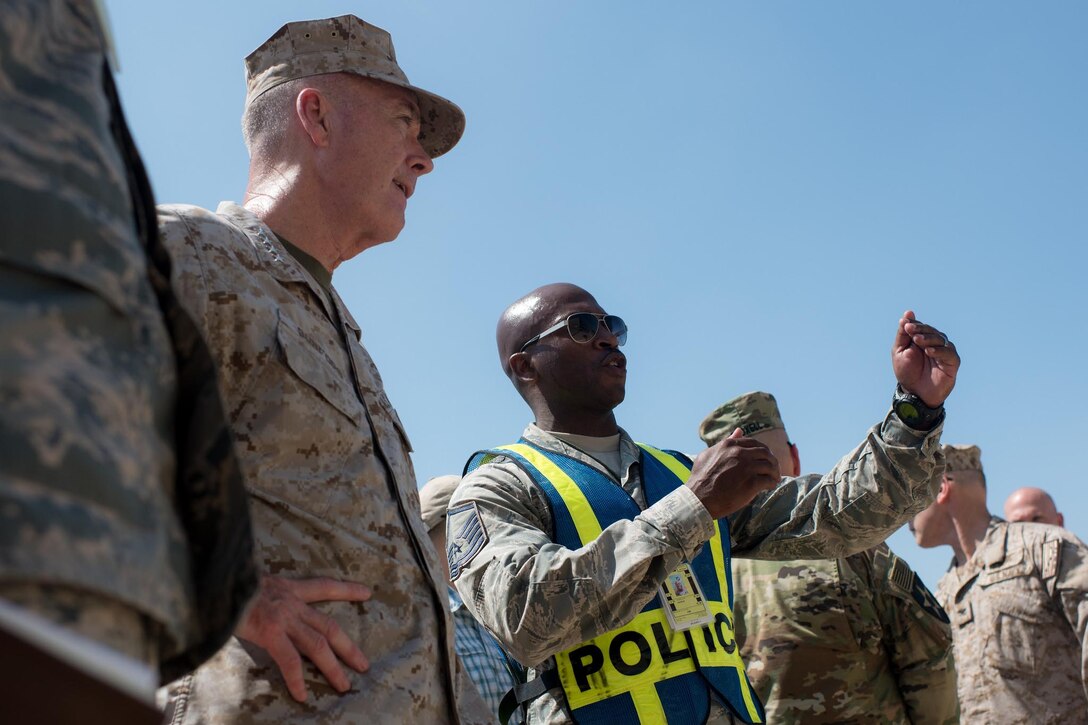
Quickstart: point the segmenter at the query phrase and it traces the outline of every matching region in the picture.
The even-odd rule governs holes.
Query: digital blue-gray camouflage
[[[103,26],[91,0],[6,0],[0,8],[0,245],[0,475],[0,597],[4,585],[24,589],[35,582],[82,590],[147,618],[148,652],[155,652],[165,678],[175,677],[210,656],[227,638],[256,584],[249,519],[239,471],[218,395],[209,351],[169,288],[169,260],[157,237],[150,187],[123,118],[104,53]]]

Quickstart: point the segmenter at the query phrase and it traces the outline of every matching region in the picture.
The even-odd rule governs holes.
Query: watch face
[[[896,413],[901,419],[908,422],[916,420],[921,417],[921,415],[917,408],[911,403],[907,401],[899,401],[896,406]]]

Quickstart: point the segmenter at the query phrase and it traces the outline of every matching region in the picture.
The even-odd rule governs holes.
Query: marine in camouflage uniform
[[[737,637],[751,682],[764,703],[769,723],[955,723],[959,719],[949,620],[914,571],[883,543],[876,547],[844,558],[827,560],[763,561],[741,558],[733,561]],[[700,437],[710,446],[737,428],[769,445],[785,475],[799,475],[800,464],[796,445],[790,443],[775,398],[767,392],[751,392],[719,405],[700,425]]]
[[[499,455],[468,473],[450,502],[450,511],[473,505],[484,544],[477,548],[458,549],[453,533],[447,549],[458,592],[471,611],[536,678],[556,669],[556,653],[630,622],[657,593],[659,584],[682,560],[691,560],[713,534],[713,515],[691,485],[717,467],[717,456],[740,445],[729,440],[701,455],[688,482],[647,508],[639,446],[616,424],[612,409],[623,399],[626,361],[617,348],[621,340],[600,326],[592,339],[579,345],[560,325],[569,314],[586,311],[599,316],[604,312],[589,293],[570,284],[544,286],[511,305],[500,320],[497,343],[503,367],[537,417],[522,433],[523,440],[596,468],[625,490],[643,511],[634,520],[612,523],[589,545],[574,551],[552,543],[553,519],[545,493],[514,460]],[[928,431],[913,430],[891,413],[828,473],[787,479],[774,489],[755,495],[750,479],[734,480],[718,475],[719,492],[745,489],[728,520],[733,555],[787,559],[848,554],[880,542],[932,498],[932,477],[943,465],[938,452],[941,420]],[[573,719],[562,688],[554,686],[528,703],[529,723],[568,723]],[[919,343],[940,336],[931,328],[904,318],[901,322],[896,355],[912,345],[903,325],[917,324]],[[941,351],[944,373],[954,379],[958,359],[950,346]],[[733,717],[721,703],[713,703],[709,722],[731,722]],[[778,480],[776,468],[762,487],[771,489]],[[939,401],[951,390],[951,380],[944,379]],[[766,448],[754,442],[745,451],[766,453]],[[909,376],[897,358],[896,373]],[[554,337],[533,338],[552,328]]]
[[[305,703],[292,698],[271,651],[239,637],[231,641],[212,661],[171,688],[173,722],[487,722],[493,719],[457,662],[443,576],[422,522],[409,441],[372,358],[362,344],[360,327],[335,290],[329,265],[319,260],[312,239],[335,233],[334,219],[318,219],[288,241],[263,219],[269,208],[256,204],[260,213],[224,202],[215,213],[191,206],[160,206],[162,237],[175,259],[173,283],[205,332],[215,356],[249,489],[259,565],[268,580],[310,580],[321,577],[365,584],[373,591],[368,601],[333,600],[310,602],[321,622],[314,630],[334,645],[329,627],[337,627],[370,660],[367,672],[347,670],[348,687],[340,693],[313,660],[304,661]],[[319,88],[330,87],[310,75],[340,71],[365,75],[373,68],[363,53],[369,48],[388,74],[399,73],[388,34],[352,16],[287,24],[246,60],[250,105],[265,91],[302,76]],[[424,122],[425,136],[409,139],[412,170],[399,179],[407,185],[430,169],[430,159],[454,146],[464,120],[454,105],[441,100],[457,124]],[[402,72],[393,91],[380,82],[378,93],[419,100],[424,109],[438,102],[407,85]],[[294,186],[277,201],[288,205],[302,193]],[[367,192],[341,182],[339,192],[350,196]],[[316,183],[308,168],[294,178],[301,184]],[[262,198],[251,166],[250,198]],[[396,113],[409,113],[407,102],[400,101]],[[274,151],[294,153],[288,141]],[[341,211],[346,218],[357,212],[353,205]],[[393,118],[399,135],[408,126]],[[362,130],[380,135],[384,125]],[[264,592],[253,607],[265,607]],[[337,118],[336,128],[351,129]],[[321,102],[336,98],[330,90]]]
[[[936,502],[911,523],[917,542],[925,548],[949,543],[956,551],[950,568],[938,584],[936,594],[951,620],[963,722],[973,723],[1088,723],[1088,546],[1061,527],[1034,523],[1010,523],[988,514],[980,449],[976,446],[945,446],[948,467]]]
[[[257,582],[246,501],[207,347],[169,288],[169,261],[157,238],[151,189],[123,117],[106,57],[104,25],[90,0],[5,0],[0,11],[0,323],[0,596],[159,669],[165,678],[177,677],[210,656],[227,638]]]

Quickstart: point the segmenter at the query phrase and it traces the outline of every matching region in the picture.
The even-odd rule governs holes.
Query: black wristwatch
[[[897,385],[892,404],[893,410],[903,423],[914,430],[925,431],[931,430],[944,419],[944,408],[943,404],[935,408],[930,407],[919,397],[903,389],[901,385]]]

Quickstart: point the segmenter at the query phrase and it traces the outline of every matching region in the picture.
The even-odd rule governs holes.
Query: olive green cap
[[[785,430],[774,395],[760,391],[754,391],[734,398],[721,405],[706,417],[699,426],[699,436],[709,446],[730,435],[735,429],[740,428],[746,436],[768,430]]]

